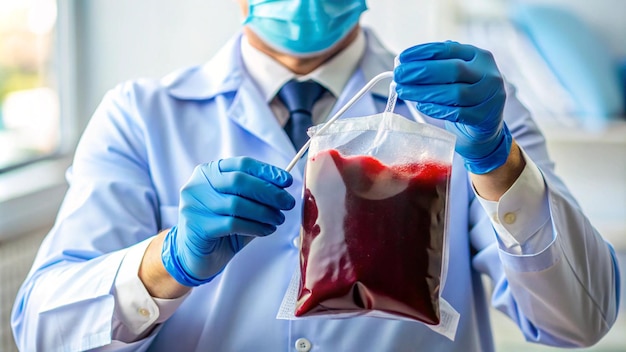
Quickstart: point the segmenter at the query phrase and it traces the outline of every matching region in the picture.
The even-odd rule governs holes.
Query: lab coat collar
[[[393,70],[394,55],[385,48],[371,31],[365,29],[365,33],[367,44],[366,49],[358,68],[350,78],[328,117],[332,117],[343,107],[373,78],[379,74],[386,71]],[[366,94],[354,103],[351,108],[346,111],[342,117],[356,117],[369,115],[383,111],[377,108],[376,99],[382,99],[386,100],[389,94],[389,81],[381,81],[370,89],[370,94]]]
[[[165,77],[162,82],[173,97],[184,100],[203,100],[210,99],[218,95],[238,90],[246,74],[241,57],[240,44],[242,32],[233,37],[209,62],[201,66],[177,71]],[[364,28],[367,44],[363,58],[359,65],[366,82],[380,73],[393,69],[394,55],[385,48],[371,30]],[[378,84],[372,88],[371,93],[383,97],[388,96],[388,84]]]
[[[243,65],[239,48],[239,44],[242,34],[240,33],[229,40],[210,61],[203,65],[177,71],[163,78],[163,83],[167,89],[170,95],[178,99],[185,100],[203,100],[210,99],[218,95],[238,90],[244,77]]]
[[[365,52],[360,65],[366,83],[379,74],[386,71],[392,71],[394,68],[394,63],[395,55],[383,45],[374,33],[367,28],[364,28],[367,43]],[[371,88],[371,92],[380,97],[387,97],[389,93],[389,82],[383,81]]]

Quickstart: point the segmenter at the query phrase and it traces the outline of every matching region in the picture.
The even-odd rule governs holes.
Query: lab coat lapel
[[[268,104],[263,98],[257,88],[252,82],[250,78],[246,76],[242,81],[240,86],[233,100],[231,107],[228,112],[229,117],[252,135],[269,145],[288,160],[294,156],[296,152],[293,145],[274,115]]]
[[[168,92],[173,96],[182,100],[194,100],[203,101],[213,99],[219,96],[229,98],[233,92],[234,96],[226,113],[229,119],[263,142],[269,145],[288,160],[295,156],[296,151],[271,110],[255,85],[243,67],[240,49],[241,34],[237,34],[210,62],[200,68],[174,74],[165,78],[163,83],[168,87]]]
[[[364,28],[364,32],[367,40],[366,51],[358,67],[346,85],[331,112],[328,118],[331,118],[340,109],[368,82],[377,75],[383,72],[393,70],[394,64],[394,55],[386,49],[369,29]],[[381,104],[377,106],[376,102],[379,100],[383,102],[387,99],[390,80],[384,80],[375,85],[372,89],[355,103],[341,118],[365,116],[384,112],[380,108]]]
[[[353,98],[357,93],[367,83],[362,70],[358,68],[349,80],[346,85],[334,106],[328,118],[333,117],[337,112],[340,109],[347,104],[349,100]],[[340,118],[367,116],[378,113],[375,102],[373,93],[369,92],[363,96],[348,110]]]

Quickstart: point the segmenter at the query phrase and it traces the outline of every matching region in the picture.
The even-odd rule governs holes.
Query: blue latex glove
[[[442,43],[432,43],[415,46],[404,51],[399,56],[400,64],[395,68],[394,79],[397,84],[397,91],[400,99],[416,102],[416,108],[429,117],[445,120],[446,129],[457,136],[456,151],[464,158],[466,169],[474,174],[485,174],[504,164],[509,154],[512,138],[503,120],[503,112],[506,96],[503,80],[491,53],[472,46],[449,41]]]
[[[238,157],[199,165],[181,191],[180,198],[178,225],[173,227],[165,237],[162,252],[162,261],[167,271],[181,284],[187,286],[195,286],[208,282],[220,272],[234,255],[256,236],[268,236],[286,219],[282,211],[292,209],[295,205],[295,200],[284,188],[291,185],[293,177],[287,172],[278,168],[247,157]]]

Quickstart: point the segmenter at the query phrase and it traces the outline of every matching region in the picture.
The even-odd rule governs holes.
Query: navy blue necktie
[[[313,106],[326,90],[322,85],[312,80],[304,81],[291,80],[284,85],[280,90],[277,95],[289,112],[289,119],[284,128],[297,151],[305,144],[308,139],[307,130],[312,124],[312,110]]]

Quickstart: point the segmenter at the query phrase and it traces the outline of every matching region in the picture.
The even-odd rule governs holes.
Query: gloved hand
[[[400,64],[394,69],[394,79],[397,84],[397,91],[400,99],[416,102],[417,109],[431,117],[445,120],[446,129],[457,136],[456,151],[464,158],[466,169],[474,174],[485,174],[497,168],[505,163],[509,154],[512,140],[510,133],[503,120],[503,112],[506,95],[502,77],[490,52],[471,46],[448,41],[441,43],[432,43],[415,46],[402,52],[399,57]]]
[[[162,254],[162,261],[167,271],[181,284],[187,286],[195,286],[208,282],[220,272],[234,255],[246,245],[254,236],[266,236],[274,232],[278,226],[284,222],[285,217],[282,211],[292,209],[295,205],[295,200],[284,188],[291,185],[293,177],[287,172],[278,168],[247,157],[239,157],[216,161],[198,166],[182,189],[180,195],[179,215],[178,224],[171,229],[164,239]]]

